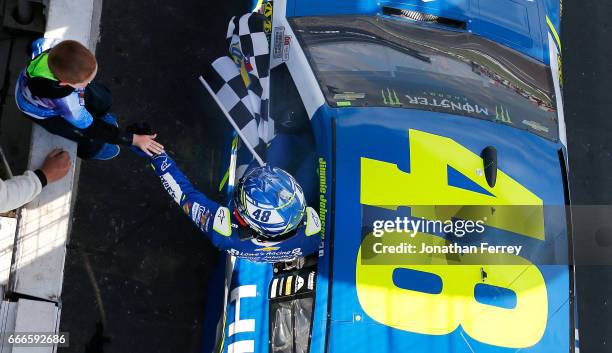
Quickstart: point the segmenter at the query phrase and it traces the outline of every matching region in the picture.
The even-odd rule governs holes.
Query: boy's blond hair
[[[93,75],[97,67],[97,62],[95,56],[85,46],[78,42],[73,40],[65,40],[53,47],[49,52],[48,62],[49,68],[58,80],[66,83],[73,84],[82,83]]]

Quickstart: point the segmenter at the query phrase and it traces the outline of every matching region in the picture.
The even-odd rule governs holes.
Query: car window
[[[298,18],[292,20],[292,24],[305,50],[329,105],[336,107],[357,107],[376,106],[419,109],[472,117],[494,121],[530,131],[553,140],[558,139],[556,108],[551,78],[547,67],[513,50],[479,37],[470,34],[412,25],[403,20],[387,19],[383,17],[338,16],[334,17]]]
[[[309,350],[315,292],[315,280],[316,272],[313,267],[287,272],[281,272],[272,279],[269,290],[269,306],[270,330],[269,345],[271,353],[307,353]]]
[[[272,323],[271,328],[270,351],[273,353],[308,353],[313,305],[313,298],[303,298],[288,301],[271,303]]]

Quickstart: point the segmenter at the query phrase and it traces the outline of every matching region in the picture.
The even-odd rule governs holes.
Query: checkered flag
[[[257,13],[248,13],[238,19],[234,16],[229,23],[227,37],[229,48],[229,56],[220,57],[212,63],[212,69],[205,76],[212,89],[223,106],[232,118],[246,139],[255,149],[260,156],[265,152],[266,145],[274,135],[274,123],[268,116],[269,84],[269,44],[263,28],[265,17]]]

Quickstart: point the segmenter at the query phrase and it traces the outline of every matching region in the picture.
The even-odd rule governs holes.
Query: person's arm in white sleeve
[[[30,171],[26,171],[23,175],[17,176],[5,181],[0,180],[0,212],[6,212],[20,207],[34,199],[41,191],[47,182],[46,178],[43,172],[37,169],[35,172]]]
[[[48,154],[41,168],[34,171],[26,171],[23,175],[14,177],[5,181],[0,180],[0,212],[6,212],[18,208],[31,201],[40,193],[42,189],[47,183],[51,183],[62,178],[69,172],[71,165],[71,161],[68,152],[59,149],[55,149]]]

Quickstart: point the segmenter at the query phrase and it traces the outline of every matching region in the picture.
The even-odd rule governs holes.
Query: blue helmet
[[[253,168],[248,171],[239,182],[234,195],[237,212],[248,225],[263,237],[274,238],[290,232],[298,227],[303,220],[306,208],[305,198],[302,189],[293,177],[283,169],[267,166]]]

